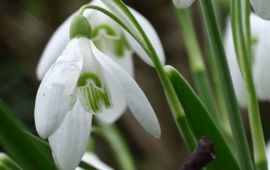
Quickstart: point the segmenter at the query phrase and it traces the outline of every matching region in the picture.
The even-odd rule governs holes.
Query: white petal
[[[262,18],[268,20],[270,20],[270,1],[268,0],[251,0],[251,3],[255,12]]]
[[[157,53],[162,64],[165,64],[165,56],[163,48],[161,42],[157,33],[154,28],[151,24],[146,18],[136,11],[130,8],[130,10],[134,16],[140,24],[142,28],[148,37],[153,46]],[[145,51],[139,44],[130,34],[125,31],[125,35],[126,35],[128,41],[132,47],[138,55],[140,57],[148,64],[152,66],[154,66],[150,57]]]
[[[62,170],[74,170],[78,165],[86,149],[91,129],[92,115],[84,110],[80,104],[78,100],[75,104],[73,110],[68,113],[63,122],[57,130],[53,135],[49,137],[49,143],[51,147],[54,159],[58,167]]]
[[[103,108],[102,112],[97,114],[96,114],[99,119],[106,123],[112,123],[116,121],[124,112],[127,107],[127,104],[124,98],[123,97],[123,93],[113,78],[106,72],[104,72],[105,76],[105,79],[108,84],[109,91],[111,96],[112,106],[113,107],[107,108]]]
[[[94,154],[89,152],[86,152],[83,157],[82,160],[89,164],[95,168],[99,170],[112,170],[114,169],[110,167],[100,160],[97,155]],[[81,168],[76,168],[76,170],[81,170]]]
[[[72,107],[72,99],[70,96],[66,95],[63,94],[64,87],[59,85],[54,85],[51,89],[47,88],[39,88],[38,93],[36,98],[35,109],[35,123],[38,134],[43,138],[48,138],[59,126],[63,120],[66,114]]]
[[[65,48],[69,41],[69,29],[71,21],[73,15],[71,15],[67,20],[63,22],[59,28],[55,31],[47,44],[41,56],[37,69],[37,75],[39,80],[41,80],[45,74],[49,69],[51,65],[55,62],[62,52],[64,48]]]
[[[178,8],[187,8],[192,5],[192,3],[196,0],[173,0],[174,5]]]
[[[67,112],[72,108],[74,101],[75,93],[74,95],[74,90],[82,68],[83,59],[80,53],[77,41],[78,40],[74,39],[68,45],[63,53],[56,62],[51,67],[44,77],[39,88],[36,99],[35,110],[35,121],[36,127],[38,132],[41,137],[46,138],[53,133],[60,124],[64,118]]]
[[[156,137],[160,137],[160,128],[158,120],[152,107],[148,100],[141,89],[132,77],[125,71],[119,66],[106,56],[99,51],[97,49],[92,42],[92,47],[94,55],[103,67],[104,70],[107,71],[110,76],[116,80],[118,80],[114,83],[120,83],[117,85],[122,87],[123,93],[125,99],[130,109],[134,116],[143,127],[150,133],[154,136]]]
[[[132,53],[130,51],[126,51],[124,55],[125,56],[119,57],[110,57],[113,61],[119,65],[126,71],[130,74],[130,76],[134,77],[134,71],[133,60]]]
[[[247,102],[246,98],[245,87],[243,78],[241,74],[237,60],[235,51],[234,46],[232,33],[230,21],[228,19],[226,28],[224,44],[227,58],[231,76],[234,88],[238,102],[241,106],[245,107]]]

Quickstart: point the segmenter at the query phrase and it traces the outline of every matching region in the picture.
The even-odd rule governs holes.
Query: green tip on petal
[[[92,36],[92,29],[89,22],[88,21],[83,15],[77,15],[73,17],[70,27],[70,39],[77,37],[86,37],[90,39]]]

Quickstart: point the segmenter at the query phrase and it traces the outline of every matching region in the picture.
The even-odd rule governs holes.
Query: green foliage
[[[31,140],[31,138],[24,131],[22,127],[15,120],[5,105],[1,100],[0,102],[0,143],[3,148],[23,169],[32,170],[55,170],[57,169],[52,160],[50,155],[48,155],[48,151],[44,152],[44,147],[40,147],[37,142]]]
[[[200,99],[187,82],[181,75],[177,70],[170,66],[166,66],[165,68],[168,76],[174,88],[186,114],[187,119],[198,141],[201,137],[205,136],[213,142],[217,152],[216,160],[211,163],[207,166],[214,169],[225,170],[238,170],[239,168],[237,162],[224,138],[223,133],[219,127],[215,122]]]

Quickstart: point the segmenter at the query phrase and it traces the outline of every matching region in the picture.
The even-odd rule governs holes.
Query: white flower
[[[102,119],[110,119],[115,120],[121,115],[123,106],[127,105],[135,117],[146,130],[156,137],[160,137],[160,129],[158,121],[155,115],[154,111],[146,97],[140,88],[130,75],[121,67],[98,50],[90,39],[81,37],[79,38],[74,38],[70,41],[62,54],[46,73],[39,88],[36,99],[35,112],[35,121],[37,130],[40,136],[44,138],[48,138],[53,154],[55,161],[60,169],[69,170],[75,169],[80,161],[85,151],[88,139],[91,129],[92,116],[95,115]]]
[[[90,22],[93,29],[94,34],[93,41],[96,45],[101,51],[123,67],[127,71],[133,76],[133,68],[132,55],[134,51],[148,64],[153,65],[149,57],[146,53],[130,35],[125,31],[116,23],[111,19],[105,15],[98,11],[92,10],[86,10],[84,14]],[[40,81],[46,72],[50,67],[57,59],[69,41],[69,27],[73,14],[58,28],[52,36],[50,40],[42,54],[37,70],[37,74]],[[136,11],[131,9],[133,14],[139,22],[147,34],[153,44],[156,51],[157,51],[161,61],[164,65],[165,61],[165,57],[163,49],[160,41],[156,32],[151,24],[140,14]],[[99,0],[93,0],[90,4],[99,6],[106,9],[108,8]]]
[[[269,29],[270,25],[270,22],[262,19],[253,13],[251,13],[250,21],[251,27],[251,34],[253,42],[252,51],[252,69],[254,80],[255,86],[257,93],[258,98],[261,100],[270,100],[270,90],[269,92],[270,79],[268,75],[268,70],[270,61],[270,57],[269,57],[267,52],[270,47],[270,33]],[[230,22],[229,20],[226,29],[224,43],[231,75],[234,87],[238,101],[241,106],[245,106],[247,102],[246,100],[245,87],[244,83],[238,64],[234,48],[232,33]]]
[[[89,152],[86,152],[83,157],[82,160],[84,161],[95,168],[99,170],[112,170],[114,169],[110,167],[100,160],[97,156],[97,155],[94,154]],[[79,167],[75,169],[78,170],[85,170]]]
[[[178,8],[187,8],[196,0],[173,0],[174,5]]]

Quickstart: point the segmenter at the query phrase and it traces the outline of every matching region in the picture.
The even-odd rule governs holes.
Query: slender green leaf
[[[1,145],[4,149],[22,168],[28,170],[55,170],[57,169],[52,161],[51,162],[50,156],[45,153],[38,147],[36,142],[34,142],[27,136],[22,127],[15,119],[2,101],[0,101],[0,142]]]
[[[168,77],[170,78],[171,82],[184,109],[186,114],[187,119],[198,141],[203,135],[207,137],[213,142],[217,152],[216,160],[209,164],[213,169],[218,169],[218,170],[222,169],[227,170],[238,170],[239,168],[237,162],[223,136],[222,132],[213,119],[200,99],[193,90],[187,82],[181,75],[177,70],[170,66],[165,67]]]

